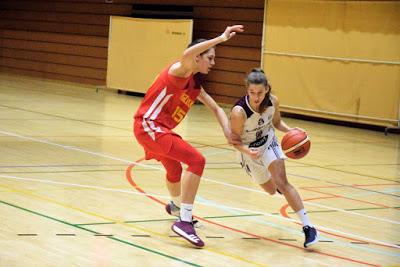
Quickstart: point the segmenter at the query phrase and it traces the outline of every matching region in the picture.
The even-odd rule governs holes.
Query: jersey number
[[[172,118],[178,123],[183,119],[186,114],[186,113],[183,109],[178,106],[175,110],[173,114],[172,113]]]

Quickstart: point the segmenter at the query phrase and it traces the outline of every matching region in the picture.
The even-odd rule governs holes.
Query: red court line
[[[301,188],[308,191],[316,192],[322,194],[333,196],[340,198],[352,200],[358,202],[365,203],[377,206],[388,208],[392,208],[392,207],[382,204],[372,202],[361,200],[351,198],[343,196],[330,193],[323,192],[313,189],[305,188]]]
[[[203,221],[235,232],[244,234],[249,236],[258,238],[275,243],[303,250],[305,250],[303,247],[284,242],[272,239],[255,234],[231,227],[215,222],[209,220],[198,216],[192,216],[201,221]],[[167,204],[148,194],[136,184],[131,175],[131,171],[135,164],[132,164],[127,166],[126,173],[126,177],[129,183],[138,191],[144,194],[149,198],[156,202],[164,206]],[[370,266],[381,266],[379,265],[370,263],[341,256],[328,253],[315,250],[312,250],[312,252],[323,255],[343,260],[362,264]],[[138,160],[135,162],[140,162],[144,160],[144,158]]]

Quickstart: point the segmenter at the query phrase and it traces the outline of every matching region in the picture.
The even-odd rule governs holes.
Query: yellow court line
[[[40,199],[44,201],[59,205],[65,208],[71,209],[76,211],[108,221],[121,225],[148,233],[149,233],[164,239],[170,240],[172,239],[165,235],[161,233],[157,232],[144,228],[130,224],[111,218],[89,211],[66,204],[53,199],[52,199],[32,193],[32,192],[27,190],[17,189],[4,185],[0,185],[0,187],[6,188],[11,191],[17,193],[27,196],[29,196]],[[256,266],[261,266],[266,267],[267,265],[248,260],[237,255],[231,254],[221,250],[206,248],[202,249],[205,250],[241,261],[252,264]],[[173,239],[176,242],[187,245],[187,241],[182,241],[177,239]]]

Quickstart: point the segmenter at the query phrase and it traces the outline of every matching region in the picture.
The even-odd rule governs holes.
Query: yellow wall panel
[[[264,31],[263,66],[273,85],[273,90],[281,99],[282,106],[290,112],[320,116],[334,114],[335,119],[346,118],[353,118],[353,121],[382,125],[397,125],[399,120],[400,78],[400,2],[392,1],[310,1],[268,0],[267,6]]]
[[[173,20],[151,19],[143,19],[113,16],[110,18],[110,26],[107,77],[107,87],[145,93],[158,73],[168,64],[179,58],[181,54],[190,42],[192,38],[192,20]]]

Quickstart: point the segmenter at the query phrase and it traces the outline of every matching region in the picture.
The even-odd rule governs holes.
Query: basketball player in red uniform
[[[302,201],[296,189],[288,182],[284,162],[285,156],[275,135],[275,128],[283,132],[287,132],[292,129],[281,119],[279,108],[279,102],[277,97],[271,94],[271,87],[262,69],[253,69],[247,77],[247,95],[240,99],[233,107],[231,113],[231,125],[232,133],[240,136],[242,143],[233,145],[240,153],[241,164],[247,173],[251,176],[255,183],[259,184],[264,190],[272,195],[277,191],[283,194],[291,207],[299,217],[303,224],[303,230],[305,234],[305,238],[304,247],[308,247],[318,242],[318,233],[311,223],[306,212]]]
[[[204,243],[195,232],[192,217],[192,211],[193,205],[205,164],[205,158],[194,148],[172,130],[181,122],[191,107],[197,99],[207,106],[217,118],[229,143],[236,143],[232,139],[228,119],[225,113],[205,91],[201,85],[200,75],[208,73],[215,63],[215,51],[214,46],[230,39],[238,32],[243,32],[243,25],[236,25],[228,27],[220,36],[213,39],[207,40],[202,39],[194,41],[183,53],[180,60],[166,67],[151,85],[134,117],[134,133],[137,140],[145,149],[145,159],[155,159],[161,162],[166,169],[167,187],[173,200],[166,207],[167,212],[174,215],[179,215],[180,219],[172,225],[172,230],[196,246],[203,247]],[[188,166],[181,179],[182,170],[181,162]]]

